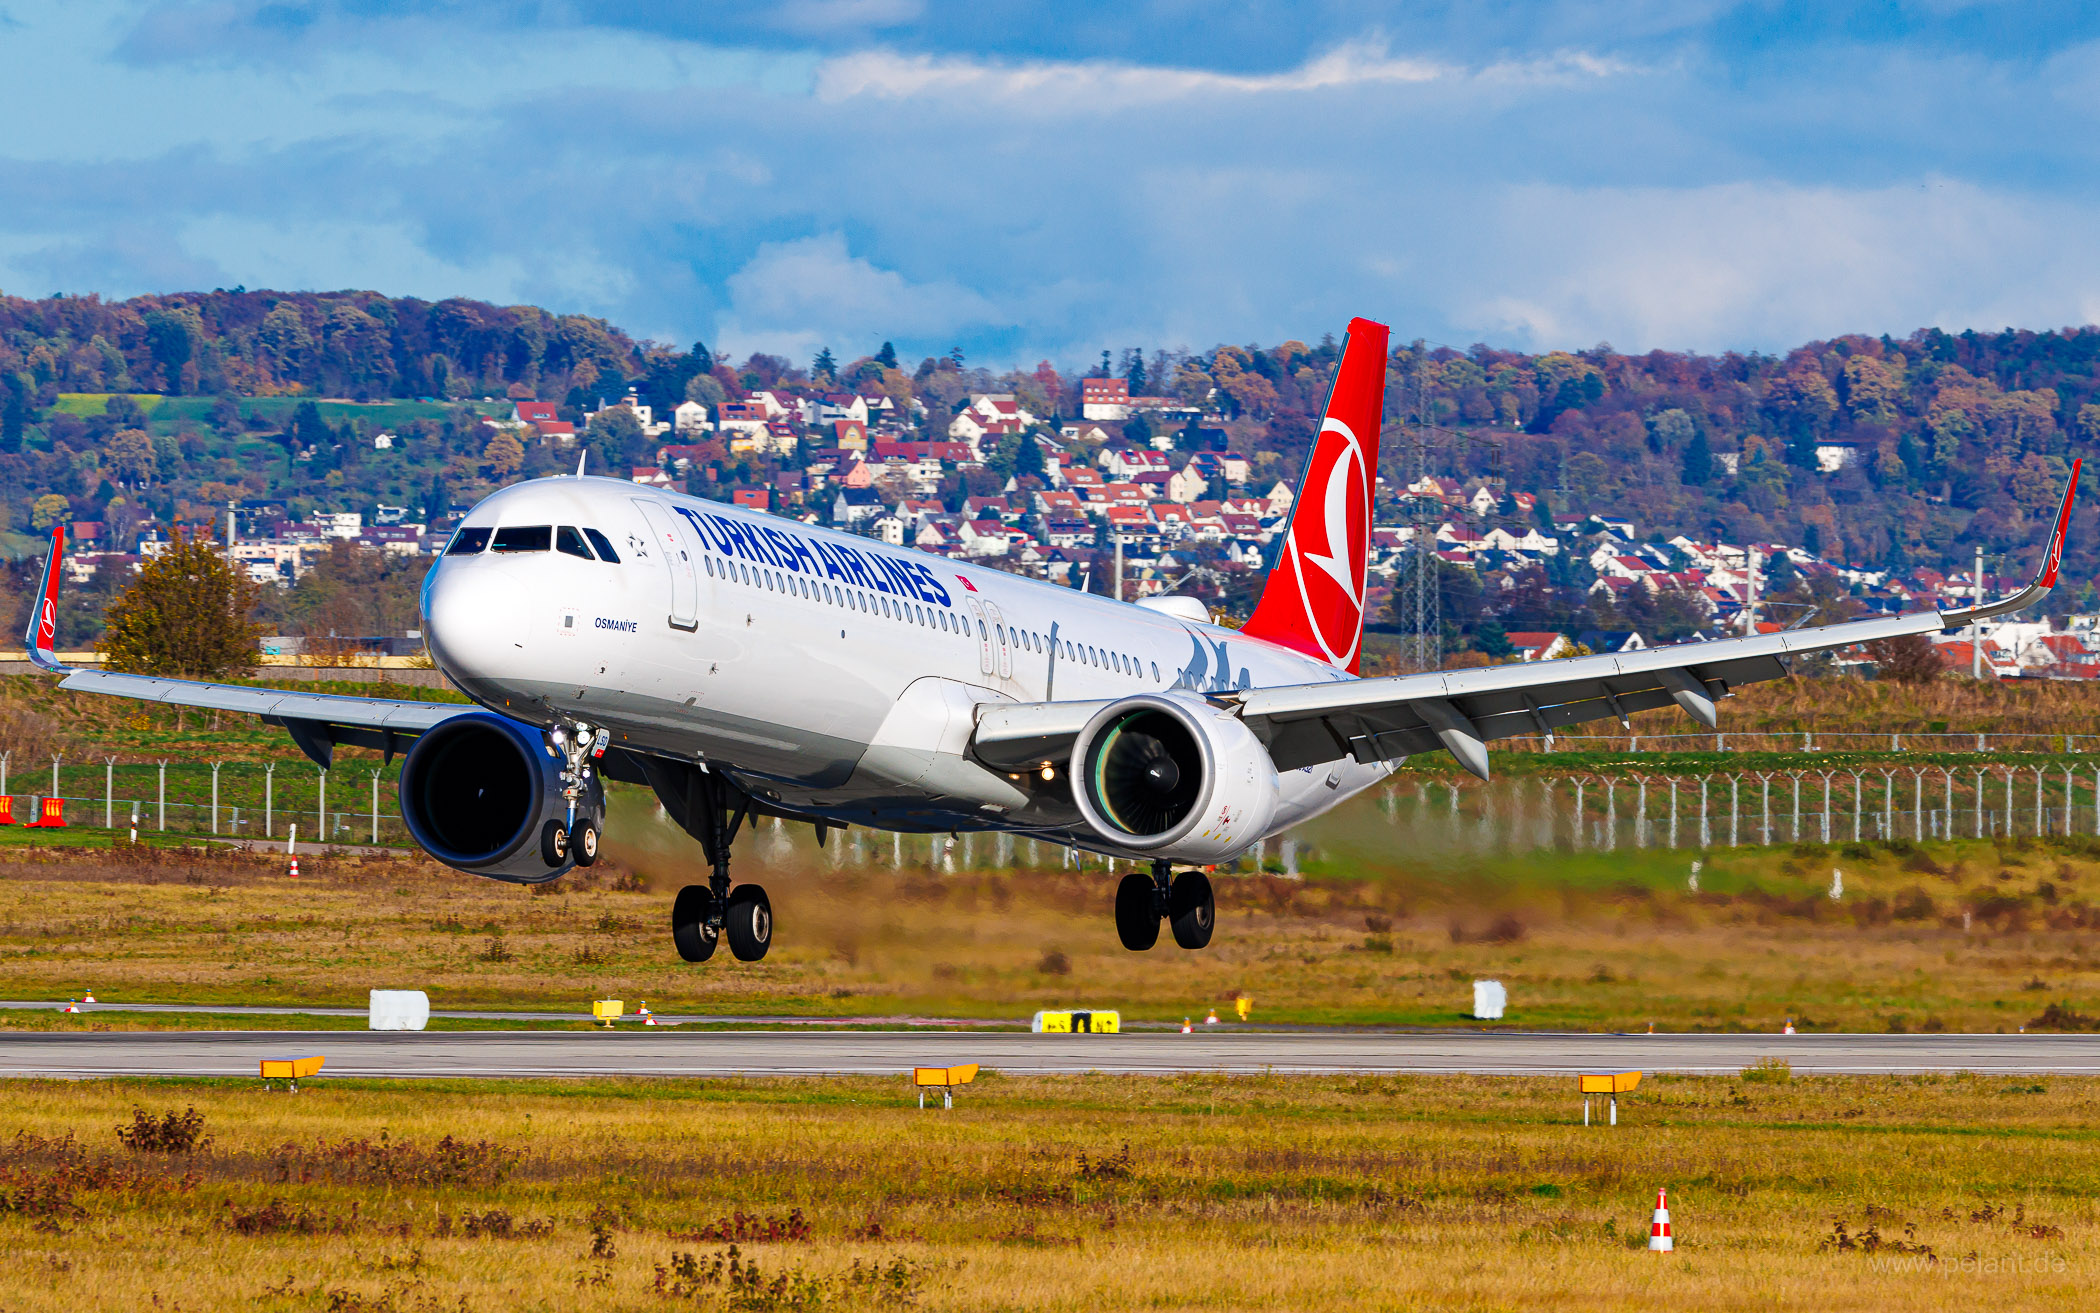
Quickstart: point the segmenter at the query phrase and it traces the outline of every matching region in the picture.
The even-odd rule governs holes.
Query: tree
[[[1931,682],[1939,678],[1946,669],[1936,645],[1925,635],[1909,634],[1878,640],[1865,645],[1866,654],[1876,667],[1877,678],[1898,683],[1917,684]]]
[[[1714,463],[1709,442],[1703,431],[1695,431],[1684,449],[1682,471],[1682,482],[1691,487],[1703,486],[1712,479]]]
[[[54,525],[68,518],[70,507],[68,499],[58,493],[47,493],[37,498],[32,507],[31,523],[33,528],[40,531],[48,530]]]
[[[217,680],[248,675],[255,666],[261,627],[249,617],[256,600],[256,587],[200,533],[178,533],[167,549],[145,563],[134,582],[108,606],[101,648],[111,670],[174,678]]]
[[[585,434],[591,449],[603,469],[616,475],[638,463],[645,438],[638,418],[630,408],[623,405],[610,407],[595,413]]]
[[[21,374],[10,374],[0,381],[0,391],[4,391],[4,397],[0,397],[0,451],[15,452],[21,449],[28,421],[28,399],[31,389],[28,379]]]
[[[874,359],[886,369],[895,370],[899,368],[898,359],[893,343],[885,339]]]
[[[515,476],[524,461],[525,451],[523,444],[509,430],[500,431],[486,443],[482,459],[490,466],[494,480],[499,483],[504,482]]]
[[[812,362],[811,373],[812,379],[835,380],[837,368],[835,358],[831,349],[827,346],[821,349]]]
[[[150,436],[142,428],[124,428],[111,434],[104,448],[105,457],[119,479],[141,486],[151,480],[158,468],[157,454]]]
[[[1145,395],[1147,388],[1147,373],[1142,350],[1133,348],[1130,353],[1130,361],[1126,376],[1129,394],[1133,396]]]
[[[1045,469],[1045,460],[1033,430],[1024,430],[1020,437],[1013,464],[1013,474],[1017,477],[1042,477]]]

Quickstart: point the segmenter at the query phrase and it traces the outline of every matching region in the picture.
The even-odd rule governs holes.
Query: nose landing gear
[[[1173,877],[1169,861],[1153,861],[1151,875],[1133,873],[1123,878],[1116,894],[1115,919],[1119,937],[1126,950],[1147,951],[1158,941],[1161,920],[1166,920],[1176,943],[1184,949],[1199,949],[1208,945],[1215,929],[1215,902],[1210,882],[1202,872],[1190,870]]]

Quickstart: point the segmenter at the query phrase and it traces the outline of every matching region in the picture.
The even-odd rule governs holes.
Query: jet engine
[[[568,809],[561,778],[564,763],[537,727],[481,711],[444,720],[417,738],[403,762],[399,791],[401,814],[412,837],[430,855],[454,869],[515,883],[536,884],[558,878],[576,864],[564,834],[558,842],[554,831],[567,827]],[[602,826],[604,807],[602,783],[595,766],[577,803],[575,830]]]
[[[1276,770],[1265,747],[1237,716],[1190,695],[1146,694],[1115,701],[1096,714],[1075,739],[1068,767],[1076,803],[1091,829],[1120,847],[1151,856],[1206,865],[1232,858],[1263,837],[1276,811],[1279,790]]]

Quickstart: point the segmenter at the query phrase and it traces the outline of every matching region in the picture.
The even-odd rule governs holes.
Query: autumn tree
[[[525,456],[524,446],[515,435],[506,430],[499,432],[488,441],[482,454],[483,460],[489,465],[494,481],[501,483],[514,477],[523,464]]]
[[[1877,640],[1865,645],[1865,652],[1876,668],[1878,679],[1907,684],[1926,683],[1938,679],[1946,669],[1936,645],[1925,635],[1909,634]]]
[[[67,518],[71,505],[64,496],[56,493],[47,493],[37,498],[32,506],[31,521],[33,529],[44,531]]]
[[[222,679],[245,676],[254,669],[261,628],[249,617],[256,600],[256,587],[201,534],[179,534],[163,553],[146,561],[133,583],[107,607],[101,647],[110,670],[186,679]]]

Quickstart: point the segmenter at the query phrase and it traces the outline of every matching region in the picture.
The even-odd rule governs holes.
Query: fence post
[[[2072,835],[2074,804],[2074,787],[2072,773],[2069,767],[2065,765],[2063,772],[2066,789],[2066,801],[2063,833],[2066,838]]]
[[[1763,846],[1769,846],[1771,842],[1771,821],[1769,799],[1769,773],[1759,772],[1762,791],[1761,822],[1761,842]]]
[[[2031,767],[2035,782],[2035,824],[2034,833],[2037,838],[2045,834],[2043,788],[2043,776],[2041,767]]]
[[[105,757],[105,829],[113,828],[113,777],[114,757]]]
[[[1983,837],[1983,820],[1984,770],[1974,769],[1975,798],[1975,808],[1974,837],[1979,839]]]
[[[265,772],[266,780],[265,807],[265,838],[273,837],[274,774],[275,762],[266,764]]]
[[[1823,791],[1823,802],[1820,827],[1820,842],[1826,846],[1831,842],[1831,815],[1832,803],[1831,782],[1834,772],[1826,771],[1822,773]]]
[[[327,844],[331,839],[328,826],[326,798],[327,770],[318,768],[317,834],[316,843]]]
[[[1607,777],[1605,782],[1607,790],[1607,812],[1603,848],[1608,851],[1616,850],[1616,831],[1615,778]],[[2096,803],[2096,807],[2100,807],[2100,803]]]
[[[224,762],[214,762],[211,765],[212,775],[211,833],[215,835],[220,832],[220,792],[219,785],[220,769]]]
[[[8,794],[7,782],[8,766],[12,751],[0,752],[0,795]]]
[[[1797,844],[1801,842],[1801,771],[1791,772],[1792,784],[1792,818],[1791,841]]]
[[[1711,835],[1708,806],[1709,787],[1709,777],[1702,775],[1700,782],[1700,849],[1705,851],[1711,848]]]
[[[1923,788],[1922,781],[1924,770],[1917,768],[1910,768],[1914,778],[1914,797],[1913,802],[1914,840],[1922,842],[1925,838],[1924,830],[1922,802]]]
[[[52,776],[51,797],[62,797],[59,772],[60,768],[61,754],[52,754]]]
[[[1638,801],[1635,825],[1635,837],[1637,849],[1644,849],[1646,845],[1646,777],[1635,776],[1638,786]]]
[[[1678,845],[1678,780],[1673,776],[1669,783],[1669,847],[1674,850]]]
[[[1738,846],[1739,790],[1739,776],[1732,774],[1730,778],[1731,794],[1729,837],[1729,844],[1731,848]]]
[[[2005,834],[2008,839],[2014,835],[2014,782],[2015,768],[2007,766],[2005,776],[2005,799],[2006,815]]]
[[[1942,837],[1951,841],[1953,831],[1955,810],[1952,786],[1951,771],[1942,766],[1946,819]]]
[[[375,848],[379,843],[379,778],[381,771],[371,770],[371,843]]]
[[[1572,829],[1570,847],[1576,851],[1584,847],[1585,807],[1585,777],[1577,776],[1575,780]]]
[[[167,828],[166,821],[166,801],[165,774],[167,761],[162,759],[158,764],[158,827],[160,831],[165,832]]]

